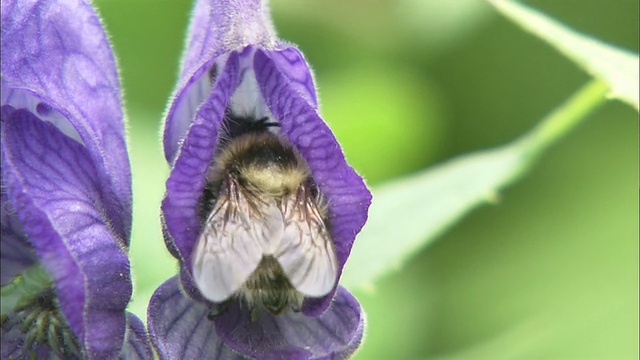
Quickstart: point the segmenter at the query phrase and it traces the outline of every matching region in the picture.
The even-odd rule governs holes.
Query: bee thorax
[[[254,188],[258,192],[267,195],[278,197],[295,192],[300,185],[306,178],[305,174],[295,169],[283,169],[277,166],[272,165],[267,167],[259,166],[250,166],[242,171],[242,177],[246,182],[248,187]]]

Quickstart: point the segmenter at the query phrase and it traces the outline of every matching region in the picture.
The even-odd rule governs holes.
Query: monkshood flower
[[[129,261],[126,254],[131,232],[131,174],[126,146],[120,88],[114,57],[98,17],[90,3],[79,0],[43,0],[37,1],[1,0],[2,43],[1,74],[1,197],[2,317],[2,359],[52,358],[69,359],[151,359],[152,354],[142,322],[125,310],[132,293]]]
[[[265,2],[257,0],[199,0],[194,8],[179,81],[166,117],[163,142],[166,159],[172,166],[162,206],[165,241],[171,254],[179,260],[182,271],[155,291],[148,308],[148,325],[152,342],[162,359],[223,359],[234,358],[323,359],[346,358],[357,349],[363,336],[364,315],[356,299],[337,283],[357,234],[365,223],[371,196],[362,179],[347,163],[336,139],[318,113],[318,104],[312,75],[301,52],[292,45],[276,38]]]

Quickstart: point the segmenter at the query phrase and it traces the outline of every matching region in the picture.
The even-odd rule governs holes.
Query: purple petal
[[[212,305],[193,300],[192,296],[187,294],[177,275],[164,283],[153,296],[149,305],[148,322],[150,335],[155,348],[163,359],[191,358],[214,359],[225,359],[235,353],[231,349],[243,355],[268,359],[325,359],[346,358],[358,348],[363,336],[364,316],[356,299],[343,288],[339,287],[335,297],[326,311],[318,317],[308,317],[300,313],[291,312],[275,317],[265,314],[257,321],[253,321],[249,310],[235,302],[212,321],[208,319]]]
[[[290,310],[278,316],[272,316],[267,313],[259,313],[257,319],[252,319],[252,312],[239,302],[234,302],[227,311],[218,316],[215,321],[217,334],[230,347],[238,352],[252,356],[264,356],[271,358],[320,359],[346,358],[359,346],[363,333],[364,317],[358,302],[345,288],[339,287],[334,298],[327,309],[319,317],[309,317],[301,313],[297,313]]]
[[[224,344],[215,334],[215,327],[212,321],[207,319],[210,311],[207,305],[194,301],[182,292],[178,277],[174,276],[159,287],[151,298],[148,310],[148,321],[149,333],[152,343],[161,359],[244,359]]]
[[[289,81],[290,86],[305,100],[314,108],[318,107],[315,87],[312,74],[302,53],[291,45],[287,45],[281,50],[268,51],[268,56],[274,61],[275,65],[286,77]]]
[[[15,358],[19,358],[22,347],[24,341],[24,337],[21,332],[19,328],[19,324],[15,323],[13,327],[7,328],[7,326],[2,326],[1,337],[0,336],[1,341],[0,352],[2,359],[9,359],[9,356],[13,356]]]
[[[185,294],[195,301],[206,304],[211,307],[214,306],[218,306],[218,304],[211,302],[204,297],[197,286],[192,276],[190,267],[183,264],[180,269],[179,276],[182,289]]]
[[[88,150],[87,154],[95,166],[100,186],[105,196],[103,204],[119,240],[128,244],[131,226],[131,177],[125,139],[120,88],[114,57],[98,17],[89,2],[78,0],[61,1],[49,0],[3,0],[1,5],[2,19],[2,55],[1,62],[2,84],[2,105],[10,105],[15,108],[29,108],[29,104],[33,104],[41,118],[49,112],[65,134],[76,134]]]
[[[165,239],[169,249],[176,258],[181,259],[183,263],[190,264],[189,258],[201,229],[197,212],[197,206],[205,185],[205,175],[210,165],[217,139],[217,133],[225,113],[225,108],[237,83],[239,62],[237,53],[233,53],[227,61],[225,66],[217,80],[207,101],[200,107],[195,120],[188,131],[167,182],[167,190],[162,205],[163,220],[166,228],[165,235],[169,235],[170,239]]]
[[[194,7],[189,30],[187,45],[181,67],[181,74],[166,118],[163,142],[166,160],[171,163],[175,160],[181,139],[185,136],[189,126],[194,120],[196,112],[208,96],[212,82],[208,75],[216,59],[222,54],[237,50],[249,45],[254,45],[266,48],[274,48],[276,44],[275,32],[271,23],[266,2],[258,0],[221,0],[217,1],[207,0],[199,0]],[[214,73],[221,69],[213,69]]]
[[[127,330],[122,350],[119,357],[122,360],[152,360],[154,357],[150,345],[146,330],[141,320],[131,313],[127,313]]]
[[[20,330],[21,324],[16,322],[9,327],[3,324],[1,334],[0,359],[27,359],[31,354],[23,353],[23,346],[25,339],[25,337]],[[28,350],[35,352],[35,359],[57,359],[54,354],[51,348],[44,346],[35,346],[35,348]]]
[[[9,106],[2,106],[2,180],[7,189],[8,196],[18,215],[20,221],[41,262],[55,281],[61,309],[74,333],[78,336],[89,358],[113,358],[119,353],[124,339],[126,320],[124,310],[130,299],[132,290],[129,262],[114,235],[105,213],[104,201],[97,170],[86,148],[74,140],[63,134],[53,125],[45,123],[26,110],[14,110]]]
[[[269,109],[281,125],[282,132],[296,147],[307,161],[311,169],[313,177],[323,195],[327,198],[329,206],[329,215],[332,236],[335,243],[341,271],[348,257],[357,234],[365,223],[369,206],[371,202],[371,195],[360,176],[347,164],[340,146],[331,131],[312,106],[305,100],[277,66],[268,53],[257,50],[254,59],[256,78]],[[308,314],[318,314],[326,308],[334,294],[329,294],[319,301],[307,302],[303,310]]]

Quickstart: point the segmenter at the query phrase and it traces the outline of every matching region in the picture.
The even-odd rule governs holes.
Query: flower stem
[[[588,115],[607,101],[607,95],[610,89],[604,82],[594,79],[584,86],[563,104],[556,109],[538,124],[539,125],[517,142],[524,143],[523,148],[527,149],[526,156],[534,160],[539,154],[566,134],[587,118]]]

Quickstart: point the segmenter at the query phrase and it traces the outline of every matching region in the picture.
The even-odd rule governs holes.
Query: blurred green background
[[[365,343],[356,359],[638,359],[638,115],[631,107],[613,101],[592,115],[589,121],[546,154],[528,176],[504,192],[498,205],[480,208],[397,271],[377,282],[374,289],[355,292],[369,316]],[[314,68],[320,92],[322,113],[343,145],[349,162],[374,186],[463,153],[500,145],[522,134],[587,81],[588,76],[541,41],[525,33],[478,0],[372,0],[368,1],[312,0],[272,0],[272,13],[281,37],[299,45]],[[134,230],[131,249],[135,288],[132,310],[144,317],[146,302],[155,288],[178,270],[176,264],[165,249],[160,230],[159,207],[169,169],[163,159],[160,141],[162,115],[174,85],[191,7],[191,1],[163,0],[94,0],[110,34],[120,66],[128,118],[129,145],[134,179]],[[638,52],[638,0],[540,0],[526,2],[579,30],[632,51]]]

